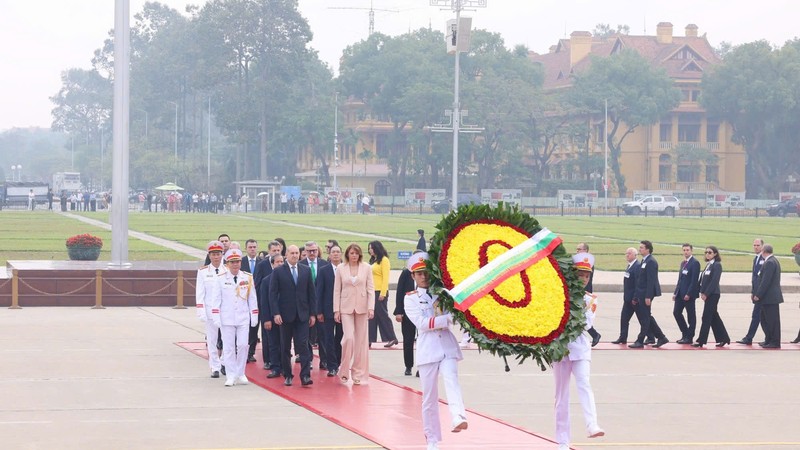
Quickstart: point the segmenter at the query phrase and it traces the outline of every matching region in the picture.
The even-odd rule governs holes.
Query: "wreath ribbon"
[[[561,238],[546,228],[543,229],[530,238],[497,257],[462,281],[452,289],[445,291],[454,299],[454,307],[462,312],[468,310],[471,306],[506,280],[538,262],[552,253],[562,242]]]

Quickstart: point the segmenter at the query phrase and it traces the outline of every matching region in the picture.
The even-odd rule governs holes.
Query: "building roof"
[[[697,36],[697,27],[691,24],[686,27],[686,36],[672,36],[672,24],[662,22],[659,26],[659,36],[638,36],[615,34],[605,38],[596,37],[582,31],[573,32],[570,39],[561,39],[545,54],[530,53],[529,58],[534,62],[542,64],[544,71],[544,89],[564,88],[572,84],[571,76],[588,68],[591,63],[591,56],[606,57],[626,49],[634,50],[655,66],[663,68],[672,79],[690,82],[699,82],[707,68],[722,62],[705,36]],[[586,39],[587,48],[584,55],[572,55],[573,52],[580,52],[580,38]]]

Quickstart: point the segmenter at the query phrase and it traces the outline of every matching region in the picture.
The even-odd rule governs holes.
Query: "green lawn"
[[[775,246],[777,255],[791,256],[790,249],[798,240],[800,222],[795,218],[730,218],[608,217],[577,217],[543,216],[538,219],[542,225],[561,235],[569,252],[578,242],[586,241],[597,258],[597,267],[601,270],[622,270],[624,266],[624,251],[628,246],[638,247],[638,240],[648,239],[653,242],[662,270],[677,270],[681,256],[681,244],[688,241],[696,247],[695,254],[700,256],[705,245],[713,244],[720,248],[726,271],[748,271],[752,260],[751,251],[753,237],[760,236]],[[273,238],[281,236],[289,243],[301,244],[308,240],[317,240],[321,245],[332,237],[344,245],[355,241],[364,247],[373,238],[357,234],[378,235],[390,253],[393,268],[402,268],[402,262],[396,259],[397,251],[415,248],[417,228],[423,228],[429,238],[434,232],[440,215],[327,215],[233,214],[229,215],[145,213],[132,212],[129,216],[130,229],[179,242],[197,248],[203,248],[207,242],[221,233],[226,233],[243,245],[248,238],[257,239],[262,248]],[[0,211],[0,265],[11,259],[67,259],[64,240],[71,235],[88,232],[99,236],[106,242],[100,259],[109,260],[111,233],[63,216],[42,211]],[[186,260],[189,256],[132,238],[129,243],[129,259],[134,260]],[[93,219],[108,221],[108,213],[80,213]],[[784,259],[784,271],[795,271],[794,261]]]

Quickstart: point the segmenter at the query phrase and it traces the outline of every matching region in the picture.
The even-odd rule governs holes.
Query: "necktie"
[[[218,274],[219,273],[219,269],[217,268],[215,268],[215,273]]]
[[[310,265],[311,265],[312,280],[315,284],[316,276],[316,262],[312,260]]]
[[[291,266],[291,273],[295,284],[297,284],[297,279],[298,279],[297,275],[296,266]]]
[[[250,272],[252,273],[254,272],[254,268],[255,260],[251,258],[250,259]]]
[[[237,284],[238,283],[237,278],[236,274],[235,276],[234,274],[233,281],[234,279],[234,284]]]

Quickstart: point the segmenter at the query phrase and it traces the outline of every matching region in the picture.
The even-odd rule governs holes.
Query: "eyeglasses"
[[[318,252],[318,249],[309,249],[305,251],[308,253],[314,253]]]
[[[710,250],[708,250],[704,252],[706,253],[704,254],[713,254],[714,252]]]

